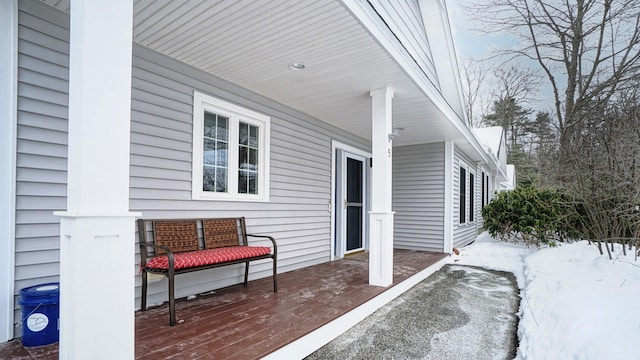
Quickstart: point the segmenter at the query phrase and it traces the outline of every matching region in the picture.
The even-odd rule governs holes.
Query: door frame
[[[344,257],[345,242],[338,244],[337,231],[340,230],[343,235],[347,228],[340,229],[336,229],[338,212],[336,206],[336,198],[338,186],[337,172],[336,167],[338,163],[337,154],[338,150],[344,151],[345,156],[350,155],[363,161],[363,194],[364,198],[363,215],[364,219],[363,224],[363,249],[368,249],[369,240],[368,213],[370,209],[370,167],[368,164],[371,158],[371,153],[337,141],[332,139],[331,183],[331,197],[329,205],[329,209],[331,221],[331,260]],[[343,162],[343,169],[346,167]]]

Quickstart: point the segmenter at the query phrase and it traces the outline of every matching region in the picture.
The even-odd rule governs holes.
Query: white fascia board
[[[355,0],[341,0],[343,5],[364,27],[388,53],[426,96],[428,97],[444,116],[473,148],[476,153],[486,162],[487,160],[486,154],[463,119],[461,119],[442,95],[439,90],[394,36],[390,32],[389,28],[383,22],[374,20],[378,16],[373,10],[367,2]]]
[[[484,150],[467,125],[458,115],[442,95],[440,91],[417,64],[406,50],[390,32],[386,24],[374,19],[378,16],[367,3],[356,0],[341,0],[343,4],[361,23],[413,81],[432,102],[470,145],[483,162],[488,162],[487,156]]]
[[[461,82],[460,74],[456,52],[450,25],[449,17],[446,5],[443,0],[419,0],[418,5],[420,10],[424,28],[426,30],[432,54],[445,55],[441,57],[446,59],[446,61],[437,61],[438,57],[434,57],[436,69],[440,68],[441,72],[437,76],[442,80],[445,75],[448,79],[447,83],[454,85],[455,95],[459,104],[462,118],[465,124],[468,123],[467,115],[464,106],[464,97]],[[431,33],[438,36],[430,36]],[[449,96],[453,95],[450,91]]]

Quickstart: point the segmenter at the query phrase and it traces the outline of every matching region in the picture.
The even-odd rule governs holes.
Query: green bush
[[[531,187],[517,188],[513,191],[501,193],[482,209],[482,213],[484,220],[484,228],[495,238],[505,241],[523,242],[529,245],[533,244],[539,247],[542,243],[554,247],[556,242],[579,237],[578,217],[575,204],[570,197],[558,190],[552,189],[539,189]]]

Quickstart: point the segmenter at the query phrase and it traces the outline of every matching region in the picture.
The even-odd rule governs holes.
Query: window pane
[[[249,145],[251,147],[257,148],[259,145],[259,128],[256,126],[250,126],[250,130]]]
[[[217,128],[216,137],[219,141],[220,140],[228,141],[228,117],[218,116]]]
[[[216,192],[227,192],[227,170],[228,169],[220,167],[216,169]]]
[[[218,154],[217,153],[215,147],[215,141],[210,139],[205,138],[204,140],[203,149],[203,163],[206,164],[215,165],[216,163],[216,158]]]
[[[238,193],[247,194],[258,194],[258,173],[253,171],[248,171],[240,170],[238,180]]]
[[[242,145],[248,145],[249,127],[250,126],[246,123],[240,122],[239,125],[239,144]]]
[[[240,121],[239,126],[238,163],[238,178],[238,192],[245,194],[258,194],[258,182],[259,136],[259,127],[248,124]]]
[[[248,192],[250,194],[258,194],[258,174],[259,173],[255,172],[253,173],[249,173],[249,177]]]
[[[475,195],[474,193],[475,183],[475,179],[473,174],[469,174],[469,221],[474,221],[474,199]]]
[[[466,223],[466,169],[461,167],[460,166],[459,181],[459,223]]]
[[[228,152],[228,133],[229,119],[226,117],[215,114],[216,113],[205,112],[204,116],[203,147],[203,191],[220,192],[226,192],[228,180],[227,176]]]
[[[227,164],[228,154],[227,148],[228,144],[225,142],[221,141],[217,141],[216,150],[216,165],[227,168]]]
[[[216,121],[217,115],[211,113],[205,112],[204,117],[204,137],[215,138],[216,134]]]
[[[249,168],[252,170],[257,171],[258,169],[258,150],[256,149],[249,149],[249,155],[248,160]]]
[[[203,168],[203,191],[215,191],[215,167],[205,166]]]
[[[247,169],[248,167],[248,150],[245,146],[240,146],[239,149],[238,159],[238,163],[239,169]]]

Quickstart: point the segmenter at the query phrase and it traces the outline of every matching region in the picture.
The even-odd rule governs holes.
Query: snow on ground
[[[640,359],[640,309],[637,304],[640,299],[640,260],[634,261],[633,251],[622,254],[618,245],[611,261],[606,254],[601,256],[596,246],[582,241],[539,250],[522,245],[502,242],[493,239],[485,232],[479,236],[474,243],[460,250],[460,255],[454,257],[453,261],[458,264],[473,265],[512,272],[516,275],[521,292],[520,322],[518,332],[520,343],[517,359],[527,360],[544,359]]]

